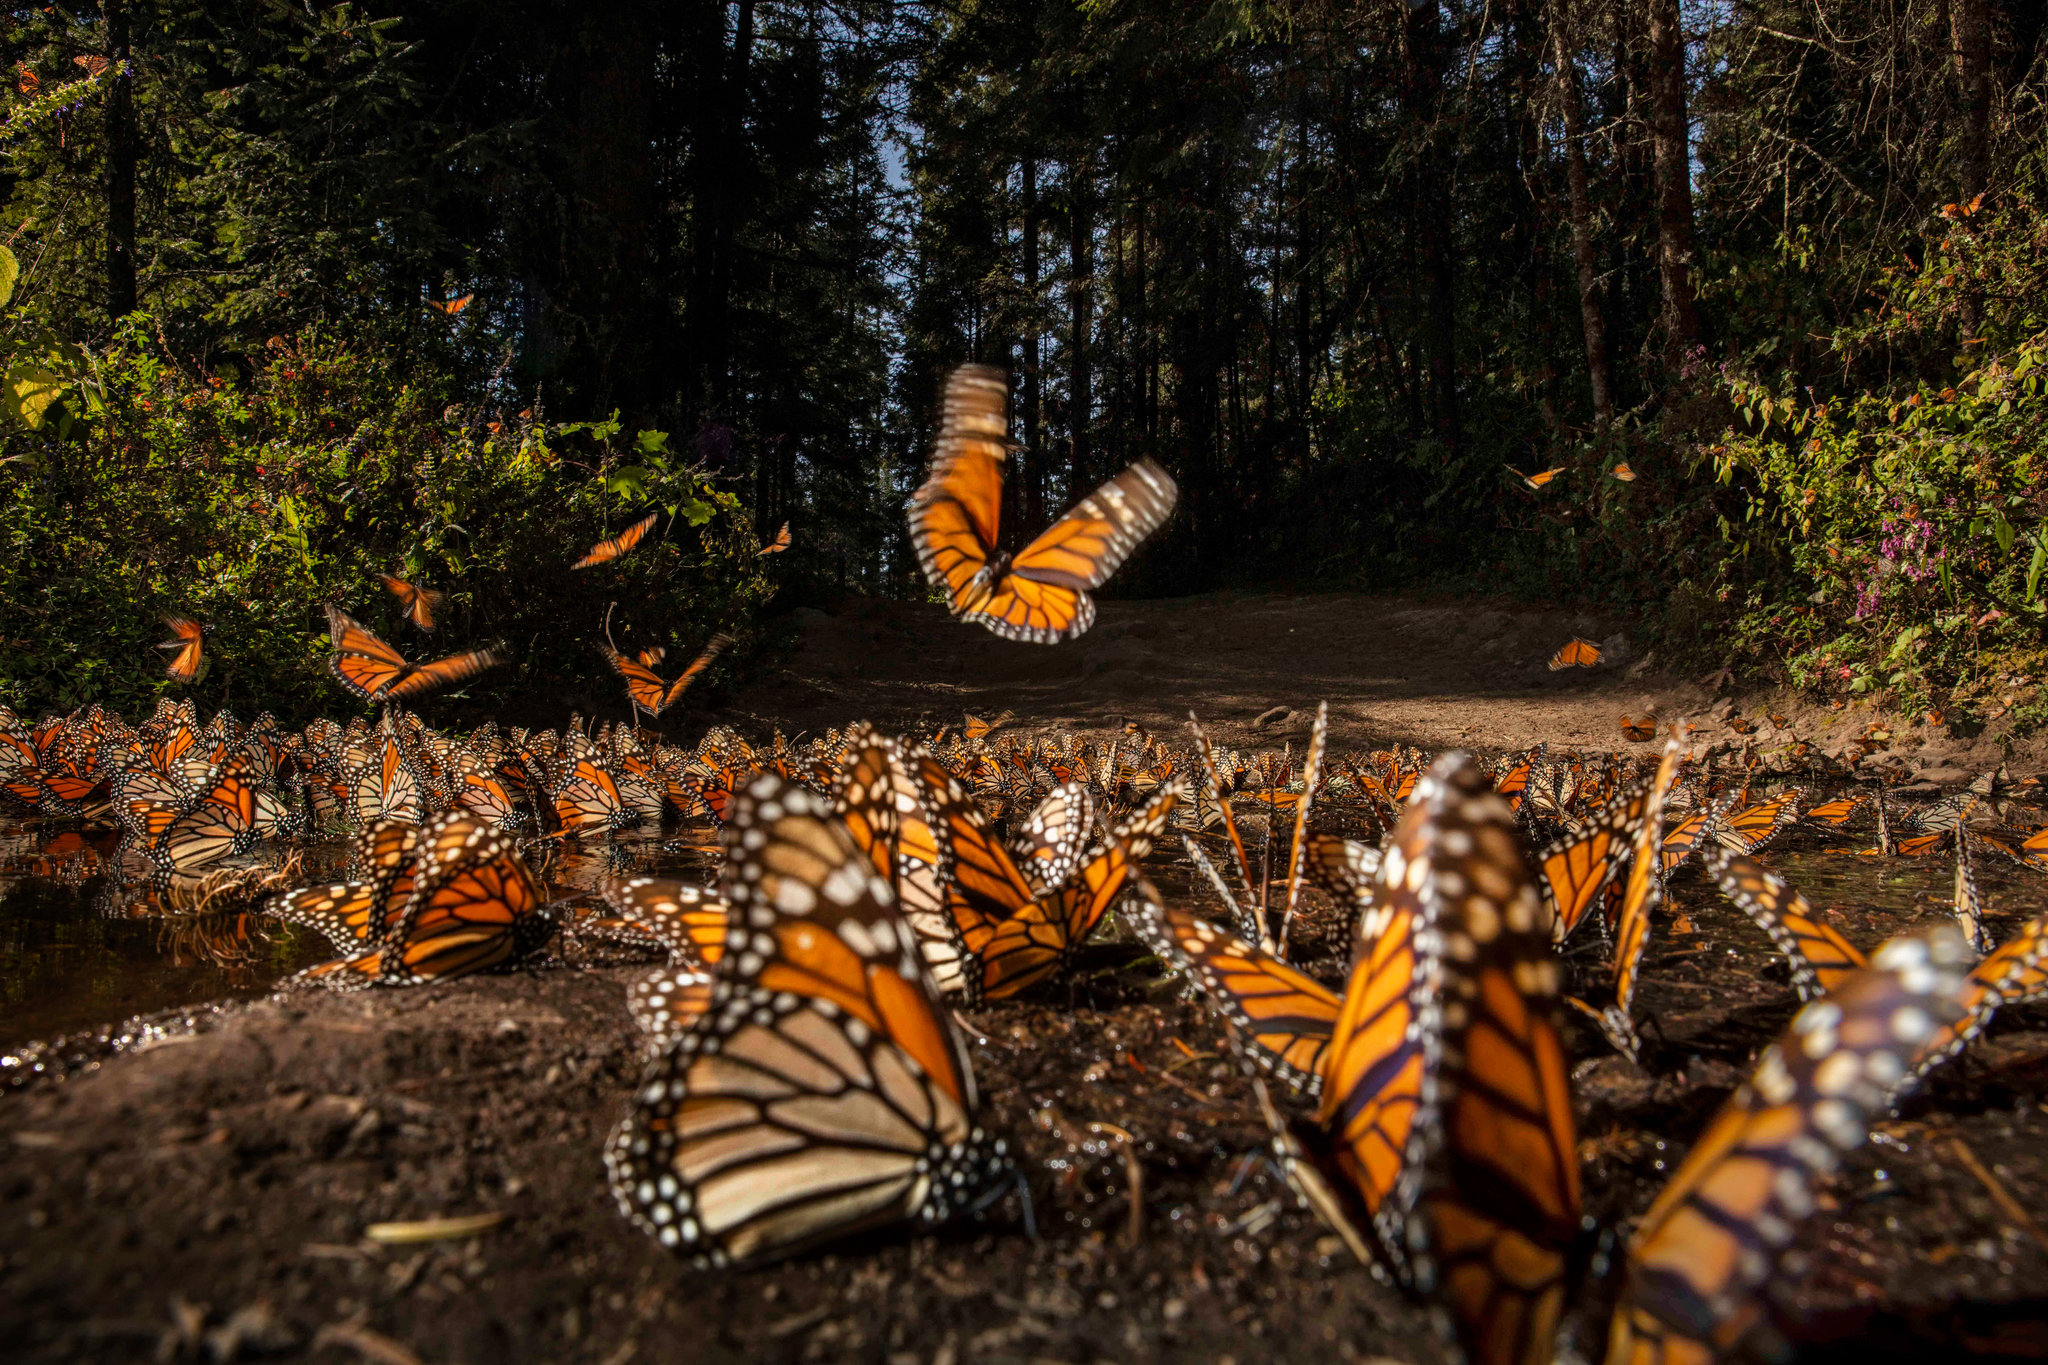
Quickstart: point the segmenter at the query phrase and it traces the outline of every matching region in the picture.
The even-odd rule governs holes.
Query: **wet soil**
[[[1427,1316],[1352,1262],[1261,1163],[1262,1122],[1208,1015],[1116,927],[1069,977],[973,1015],[987,1122],[1021,1146],[1037,1239],[1016,1197],[936,1236],[886,1236],[749,1274],[717,1276],[683,1268],[616,1213],[600,1155],[642,1066],[623,994],[635,967],[590,965],[353,996],[306,994],[233,1005],[135,1050],[0,1097],[0,1359],[42,1361],[309,1359],[325,1362],[752,1361],[1433,1361],[1443,1357]],[[1073,650],[1018,654],[920,608],[872,607],[808,621],[792,659],[747,701],[790,734],[870,714],[888,725],[1017,709],[1018,725],[1143,723],[1162,733],[1191,704],[1241,743],[1278,744],[1259,712],[1332,698],[1339,744],[1517,745],[1542,739],[1591,747],[1608,711],[1653,687],[1673,713],[1706,690],[1643,675],[1552,679],[1541,660],[1566,633],[1611,638],[1562,614],[1515,625],[1496,656],[1473,644],[1461,675],[1427,640],[1458,640],[1443,624],[1392,640],[1317,598],[1107,605],[1099,629]],[[1773,1318],[1751,1349],[1787,1341],[1806,1359],[2048,1358],[2048,1008],[2013,1010],[1849,1162],[1800,1236],[1798,1268],[1773,1286]],[[1764,934],[1687,870],[1649,949],[1637,1014],[1648,1021],[1640,1069],[1572,1025],[1587,1210],[1622,1236],[1797,1002]],[[1847,936],[1864,947],[1947,907],[1947,862],[1859,857],[1867,832],[1792,835],[1765,856]],[[2048,882],[2008,864],[1979,869],[1999,935],[2048,903]],[[489,1213],[503,1221],[463,1240],[387,1245],[365,1235],[372,1223]],[[1597,1360],[1611,1284],[1594,1276],[1580,1291],[1569,1350]],[[1303,933],[1311,971],[1336,980],[1341,933]],[[1588,935],[1570,957],[1581,992],[1605,973],[1605,947]],[[1168,894],[1190,894],[1186,875],[1158,856]],[[1236,629],[1264,630],[1266,651],[1236,648]]]

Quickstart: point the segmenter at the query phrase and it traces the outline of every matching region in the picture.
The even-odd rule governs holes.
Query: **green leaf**
[[[619,495],[627,500],[637,500],[645,497],[648,482],[655,475],[653,471],[644,466],[635,465],[621,468],[606,478],[605,485],[607,491]]]
[[[1914,645],[1928,633],[1928,627],[1923,623],[1908,627],[1897,637],[1886,656],[1886,663],[1891,664],[1901,663],[1908,657]]]
[[[19,276],[19,262],[10,248],[0,244],[0,306],[4,306],[10,302]]]
[[[680,504],[680,514],[687,523],[693,527],[705,525],[715,513],[716,509],[711,503],[696,499],[691,499]]]
[[[2010,554],[2015,538],[2015,530],[2001,513],[1993,512],[1992,517],[1991,529],[2000,549],[2001,554]]]
[[[48,409],[61,395],[66,385],[61,378],[37,367],[23,364],[8,371],[5,383],[5,406],[18,421],[32,430],[40,429]]]
[[[2026,598],[2030,601],[2036,598],[2044,567],[2048,567],[2048,534],[2036,536],[2035,550],[2030,563],[2026,584]]]
[[[656,455],[667,451],[668,433],[654,429],[646,429],[639,432],[635,439],[637,448],[645,455]]]

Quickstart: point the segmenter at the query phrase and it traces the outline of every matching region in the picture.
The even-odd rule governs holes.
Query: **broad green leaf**
[[[635,439],[637,448],[645,455],[655,455],[667,451],[668,433],[655,429],[644,429],[638,433]]]
[[[39,368],[23,365],[8,371],[5,386],[5,399],[8,410],[19,422],[33,430],[39,430],[49,408],[61,395],[66,385],[61,378]]]
[[[714,514],[716,509],[711,503],[696,499],[691,499],[680,504],[680,514],[690,526],[701,526],[707,523]]]
[[[4,306],[10,302],[19,276],[19,262],[10,248],[0,244],[0,306]]]
[[[2026,597],[2030,601],[2036,598],[2044,567],[2048,567],[2048,534],[2037,534],[2035,548],[2029,567],[2026,585]]]

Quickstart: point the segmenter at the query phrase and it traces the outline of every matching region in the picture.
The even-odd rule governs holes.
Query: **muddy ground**
[[[619,967],[560,970],[353,996],[300,996],[233,1009],[206,1029],[0,1099],[0,1358],[42,1361],[313,1359],[325,1362],[724,1361],[1431,1361],[1442,1357],[1425,1316],[1350,1261],[1255,1160],[1263,1127],[1207,1016],[1119,933],[1096,945],[1074,975],[975,1016],[988,1123],[1021,1143],[1039,1239],[1025,1236],[1017,1199],[937,1236],[887,1238],[747,1275],[687,1271],[620,1218],[605,1187],[601,1150],[641,1067]],[[1293,723],[1251,730],[1259,712],[1331,698],[1338,742],[1506,747],[1541,740],[1606,748],[1613,715],[1648,693],[1668,717],[1708,713],[1707,687],[1622,669],[1559,681],[1541,663],[1566,633],[1611,640],[1620,624],[1549,614],[1357,599],[1229,597],[1107,607],[1095,633],[1069,650],[1029,651],[899,605],[804,618],[802,647],[748,695],[748,710],[792,733],[866,715],[893,724],[1015,709],[1023,723],[1103,726],[1134,718],[1162,733],[1191,704],[1235,742],[1279,743]],[[1776,1285],[1772,1330],[1811,1359],[2048,1358],[2048,1010],[2014,1011],[1851,1161],[1798,1242],[1804,1267]],[[1574,1033],[1587,1210],[1623,1232],[1796,1003],[1764,935],[1687,872],[1672,887],[1679,919],[1661,922],[1646,963],[1644,1068],[1617,1059],[1589,1030]],[[1860,839],[1799,835],[1768,856],[1846,935],[1866,947],[1944,906],[1946,868],[1858,858]],[[490,1231],[457,1241],[385,1246],[364,1235],[377,1222],[483,1213],[503,1215]],[[2042,909],[2048,884],[2016,868],[1984,869],[1997,932]],[[1610,1282],[1584,1286],[1570,1350],[1595,1359]],[[1946,737],[1927,754],[1896,746],[1906,764],[1969,768],[1974,754]],[[1339,936],[1308,933],[1312,970],[1335,977]],[[1590,939],[1574,950],[1582,986],[1602,972],[1604,951]]]

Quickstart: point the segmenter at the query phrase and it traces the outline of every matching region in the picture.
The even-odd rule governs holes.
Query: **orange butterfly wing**
[[[617,536],[600,542],[570,567],[580,569],[614,561],[635,548],[653,527],[658,515],[650,511],[644,518],[628,527]]]

